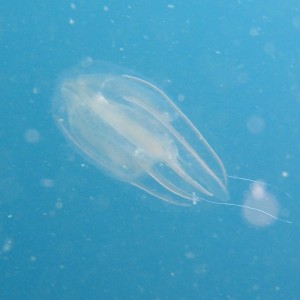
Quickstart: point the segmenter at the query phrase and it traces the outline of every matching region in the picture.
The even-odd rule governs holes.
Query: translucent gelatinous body
[[[57,92],[54,100],[53,111],[54,119],[65,136],[77,149],[80,153],[95,165],[118,180],[130,183],[163,200],[173,203],[184,205],[192,204],[203,198],[214,198],[224,202],[227,198],[226,175],[222,162],[197,129],[165,93],[151,83],[117,67],[86,61],[79,69],[62,78],[57,88]]]

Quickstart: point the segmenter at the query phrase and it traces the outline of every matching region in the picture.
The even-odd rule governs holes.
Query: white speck
[[[75,20],[71,18],[69,18],[69,23],[70,25],[74,25],[75,24]]]

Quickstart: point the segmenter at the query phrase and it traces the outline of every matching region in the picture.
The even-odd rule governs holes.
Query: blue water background
[[[0,114],[1,118],[0,137],[0,196],[0,299],[277,299],[300,299],[299,279],[300,275],[300,174],[300,6],[299,1],[97,1],[55,1],[1,1],[0,22]],[[128,68],[149,79],[163,89],[196,125],[221,157],[229,174],[254,179],[261,179],[272,184],[271,190],[277,194],[281,217],[295,223],[274,222],[271,226],[257,227],[245,219],[240,208],[202,203],[189,209],[166,204],[130,186],[107,177],[77,154],[54,124],[51,113],[51,103],[55,89],[63,72],[75,66],[87,56]],[[247,186],[246,182],[232,181],[229,187],[232,202],[243,204],[243,191]],[[258,120],[261,125],[257,133],[248,129],[252,121]]]

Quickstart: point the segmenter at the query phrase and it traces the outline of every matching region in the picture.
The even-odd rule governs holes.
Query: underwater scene
[[[300,172],[300,3],[294,0],[273,3],[257,1],[113,1],[55,1],[38,3],[3,3],[0,13],[0,78],[1,102],[0,155],[1,159],[0,182],[0,299],[151,299],[155,300],[174,299],[300,299]]]

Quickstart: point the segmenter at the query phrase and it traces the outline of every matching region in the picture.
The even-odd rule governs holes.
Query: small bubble
[[[274,195],[267,191],[264,183],[260,182],[254,182],[250,187],[249,191],[246,196],[243,204],[246,206],[243,209],[243,214],[246,220],[251,224],[255,226],[261,227],[265,227],[270,225],[275,222],[278,216],[279,212],[279,205],[277,200]]]
[[[12,239],[8,239],[10,238],[6,239],[3,245],[1,251],[2,249],[2,252],[6,253],[11,251],[12,249],[13,242]]]
[[[37,260],[36,256],[32,256],[34,255],[30,256],[30,261],[35,262]]]
[[[55,208],[58,209],[62,209],[63,208],[63,204],[60,200],[55,203]]]
[[[185,257],[188,259],[195,259],[196,258],[196,254],[192,251],[189,251],[185,253]]]
[[[254,27],[249,30],[249,34],[254,37],[255,36],[259,36],[260,34],[261,29],[258,27]]]
[[[41,186],[45,187],[46,188],[52,188],[54,185],[54,180],[45,178],[43,179],[41,179],[40,182]]]
[[[38,131],[35,129],[30,129],[26,130],[26,131],[24,135],[25,141],[29,143],[38,143],[40,139],[40,135]]]
[[[180,95],[179,94],[177,98],[179,102],[183,102],[185,100],[185,96],[181,94]]]
[[[32,90],[33,94],[37,95],[38,94],[40,93],[40,89],[38,87],[34,87]]]
[[[255,134],[259,134],[263,132],[265,128],[265,123],[264,119],[258,116],[251,116],[247,121],[247,125],[246,123],[247,128],[251,133]]]

